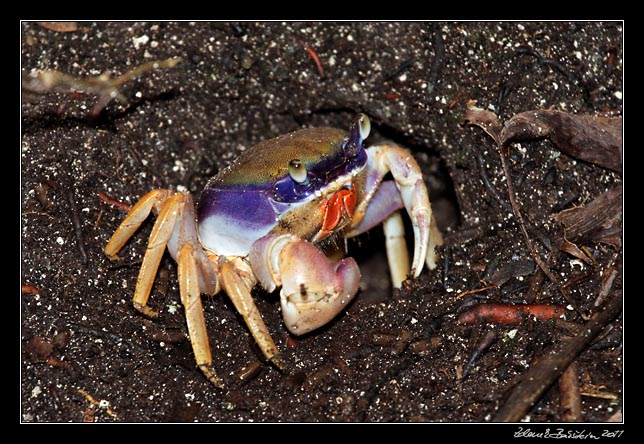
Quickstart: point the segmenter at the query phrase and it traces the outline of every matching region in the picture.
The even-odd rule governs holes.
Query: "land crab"
[[[258,282],[269,293],[281,287],[280,297],[283,319],[288,330],[295,335],[305,334],[327,323],[343,310],[359,290],[360,272],[354,258],[330,259],[320,248],[328,252],[341,249],[341,240],[360,235],[382,222],[386,240],[386,249],[393,287],[399,287],[409,274],[417,278],[426,262],[428,268],[435,268],[437,259],[435,247],[443,242],[433,218],[428,193],[418,164],[408,151],[398,146],[386,144],[365,148],[363,143],[370,131],[370,119],[361,113],[348,133],[334,128],[308,128],[263,142],[246,150],[230,165],[210,180],[203,191],[196,210],[190,192],[156,189],[146,194],[136,203],[114,233],[105,248],[106,255],[112,260],[152,211],[157,215],[139,273],[133,299],[134,308],[149,317],[158,316],[147,304],[159,264],[166,248],[177,262],[181,301],[184,306],[189,335],[197,365],[212,383],[221,387],[223,382],[214,370],[201,299],[203,293],[213,295],[223,289],[245,321],[258,346],[267,359],[282,370],[286,366],[251,296],[251,291]],[[401,213],[402,208],[409,214],[414,234],[413,259],[410,266]],[[384,180],[389,173],[394,180]]]

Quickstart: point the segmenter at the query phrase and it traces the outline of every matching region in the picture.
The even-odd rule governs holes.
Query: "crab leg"
[[[250,292],[252,287],[248,282],[243,279],[229,260],[224,257],[219,257],[219,269],[222,286],[237,310],[242,316],[255,340],[267,359],[272,362],[279,368],[283,370],[288,369],[285,363],[279,356],[279,352],[253,300]]]
[[[167,242],[167,249],[174,259],[178,261],[179,251],[186,245],[190,245],[193,247],[191,257],[194,261],[197,267],[198,287],[201,293],[213,295],[219,292],[220,288],[215,270],[216,266],[208,257],[201,246],[198,238],[194,207],[192,197],[190,193],[180,193],[180,204],[181,212],[180,217],[177,221],[170,237]]]
[[[157,208],[167,199],[170,194],[170,190],[158,189],[149,192],[137,202],[113,234],[104,250],[107,256],[112,260],[118,259],[117,254],[124,245],[145,220],[149,215],[153,208]]]
[[[172,256],[177,260],[181,299],[184,306],[190,340],[198,367],[214,385],[221,387],[223,383],[211,367],[212,360],[201,300],[201,293],[215,294],[220,290],[213,265],[200,247],[197,237],[193,202],[190,193],[175,193],[162,189],[152,191],[140,199],[117,229],[105,248],[106,254],[112,259],[153,210],[159,213],[150,235],[148,245],[138,277],[133,302],[136,309],[150,317],[155,317],[159,314],[147,306],[149,296],[159,264],[167,246]]]
[[[386,218],[383,222],[383,228],[385,236],[386,245],[386,249],[392,284],[394,288],[401,288],[403,282],[407,277],[410,271],[409,260],[409,255],[405,237],[405,233],[402,216],[398,210]]]
[[[314,245],[293,235],[267,235],[255,242],[251,248],[249,259],[256,276],[263,287],[270,292],[281,286],[280,296],[283,319],[289,331],[296,335],[303,335],[327,323],[346,307],[359,289],[360,273],[358,266],[352,258],[346,258],[340,261],[333,263]]]
[[[150,317],[157,317],[158,313],[147,306],[149,295],[162,257],[169,239],[174,229],[178,214],[182,208],[182,194],[174,194],[167,198],[169,191],[165,190],[155,190],[145,195],[133,208],[115,232],[105,249],[106,254],[113,259],[118,251],[141,224],[149,214],[153,207],[162,203],[161,210],[151,232],[147,249],[139,273],[133,299],[133,305],[140,312]]]
[[[148,245],[139,273],[133,299],[133,304],[135,308],[144,314],[151,317],[157,317],[158,313],[147,306],[147,303],[156,274],[167,244],[173,232],[178,216],[182,209],[181,194],[175,194],[165,203],[157,218],[149,238]]]
[[[218,387],[223,387],[223,382],[216,374],[212,366],[212,359],[201,299],[202,292],[213,295],[220,291],[219,283],[215,271],[215,264],[211,262],[201,247],[198,240],[192,197],[189,193],[178,193],[175,197],[178,202],[180,216],[167,242],[168,250],[177,262],[181,300],[184,307],[190,340],[197,365],[209,380]]]
[[[216,374],[212,366],[212,359],[201,299],[200,279],[197,266],[194,247],[190,244],[185,244],[180,250],[177,258],[179,283],[182,303],[184,306],[189,335],[195,358],[198,367],[213,384],[218,387],[223,387],[223,382]]]

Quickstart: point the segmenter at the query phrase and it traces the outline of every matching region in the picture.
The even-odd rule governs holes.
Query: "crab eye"
[[[367,138],[370,132],[371,125],[370,124],[370,120],[367,115],[363,114],[361,114],[358,120],[359,129],[361,138],[363,140]]]
[[[308,175],[307,170],[304,164],[298,159],[294,159],[289,162],[288,172],[290,176],[293,180],[299,184],[303,184],[308,182]]]

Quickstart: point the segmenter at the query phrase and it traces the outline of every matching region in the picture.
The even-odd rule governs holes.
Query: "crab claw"
[[[280,295],[283,318],[288,330],[295,335],[303,335],[326,324],[345,308],[358,291],[360,278],[360,271],[355,261],[351,257],[333,263],[316,247],[311,243],[292,235],[267,235],[256,241],[252,246],[249,257],[251,266],[261,285],[268,291],[274,291],[277,287],[282,286]]]
[[[393,284],[397,289],[408,274],[418,278],[426,262],[430,268],[435,268],[437,258],[434,247],[442,244],[442,238],[433,219],[428,193],[419,165],[407,150],[399,146],[383,144],[368,148],[369,161],[367,168],[365,187],[366,195],[353,213],[357,224],[347,233],[347,237],[353,237],[367,231],[377,224],[384,222],[385,233],[390,242],[387,248]],[[410,217],[414,235],[414,252],[410,270],[408,263],[403,223],[394,213],[403,207]],[[390,173],[394,181],[382,181]]]

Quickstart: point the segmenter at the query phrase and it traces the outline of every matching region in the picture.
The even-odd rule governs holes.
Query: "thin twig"
[[[446,243],[443,256],[444,263],[443,264],[443,288],[447,289],[448,285],[448,277],[450,269],[451,246],[450,243]]]
[[[391,80],[399,76],[406,70],[412,66],[413,66],[414,62],[413,58],[410,58],[405,60],[398,65],[399,66],[384,76],[383,80],[386,82]]]
[[[526,46],[518,47],[517,54],[522,55],[528,55],[536,58],[539,63],[549,66],[564,76],[569,81],[580,86],[585,95],[587,101],[590,95],[587,87],[584,83],[582,79],[560,62],[554,59],[543,56],[536,51]]]
[[[428,86],[427,87],[427,93],[431,94],[436,86],[441,69],[444,62],[445,55],[444,44],[439,23],[435,22],[433,27],[434,39],[433,44],[434,54],[434,58],[430,69]]]
[[[75,234],[77,242],[81,256],[81,260],[84,265],[86,265],[88,261],[87,255],[84,246],[84,242],[82,232],[81,225],[78,208],[75,202],[75,197],[73,192],[74,191],[70,189],[67,194],[67,198],[71,208],[71,216]]]
[[[114,98],[124,103],[127,101],[120,91],[119,88],[128,81],[148,71],[164,68],[171,68],[181,61],[181,57],[175,57],[164,60],[147,62],[119,76],[112,78],[109,72],[105,72],[98,76],[81,78],[57,71],[43,71],[37,72],[30,76],[23,77],[22,89],[28,92],[42,94],[57,90],[78,91],[89,93],[94,93],[108,100]]]
[[[582,420],[581,405],[581,397],[579,383],[577,363],[573,361],[559,378],[558,383],[560,395],[560,401],[561,421],[566,422],[579,422]]]
[[[103,210],[102,208],[99,212],[98,216],[94,225],[94,229],[97,229],[98,227],[103,214]]]
[[[123,104],[128,103],[127,99],[120,90],[123,85],[130,80],[146,72],[163,68],[172,68],[181,61],[181,57],[174,57],[169,59],[146,62],[123,74],[113,78],[107,71],[98,76],[88,77],[77,77],[55,70],[35,72],[28,74],[23,74],[22,81],[23,100],[35,96],[57,91],[70,92],[80,92],[98,95],[98,99],[90,112],[90,117],[96,118],[109,102],[114,98]]]
[[[78,392],[83,395],[92,406],[97,406],[101,408],[104,408],[109,415],[115,418],[119,417],[109,406],[108,402],[104,400],[98,401],[91,395],[86,391],[82,389],[77,389]],[[91,417],[93,423],[93,409],[90,415],[86,416]],[[84,419],[85,421],[85,414]]]
[[[537,299],[538,294],[542,286],[545,275],[541,270],[537,270],[529,279],[529,290],[524,298],[526,303],[530,304],[534,303]]]
[[[485,186],[488,191],[499,203],[504,209],[508,210],[512,210],[511,206],[501,197],[497,190],[493,185],[490,180],[485,167],[485,163],[483,157],[481,153],[477,153],[477,159],[479,166],[480,172],[480,176]]]
[[[478,343],[475,350],[472,353],[462,372],[461,379],[465,378],[469,373],[470,369],[474,364],[480,355],[484,352],[496,342],[498,337],[496,330],[488,330],[483,336]]]
[[[621,257],[617,266],[613,266],[608,269],[602,282],[600,290],[594,304],[596,307],[601,305],[610,292],[613,286],[615,279],[619,273],[617,268],[621,268]]]
[[[58,220],[58,218],[50,214],[42,212],[30,211],[25,211],[27,212],[22,212],[22,215],[25,216],[40,216],[47,217],[54,220]]]
[[[455,301],[462,298],[463,297],[472,294],[485,291],[496,288],[495,284],[482,281],[483,287],[478,288],[474,289],[466,290],[458,294],[454,299]]]

